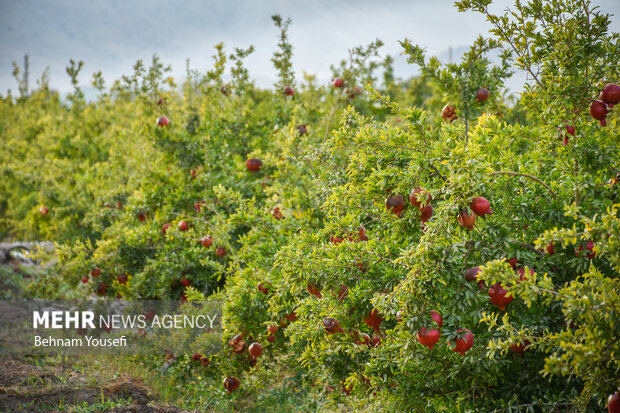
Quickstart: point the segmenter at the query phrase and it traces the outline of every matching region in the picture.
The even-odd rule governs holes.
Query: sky
[[[385,42],[380,51],[382,56],[389,54],[395,58],[395,76],[405,79],[417,73],[416,67],[406,63],[399,41],[408,38],[446,61],[450,47],[456,55],[467,48],[479,34],[488,35],[489,25],[482,15],[473,12],[459,13],[450,0],[182,0],[0,0],[0,95],[5,96],[9,87],[16,95],[17,84],[12,75],[12,62],[17,61],[22,66],[25,53],[30,55],[30,87],[49,66],[51,87],[65,94],[72,89],[65,68],[71,58],[85,61],[79,81],[87,90],[94,72],[101,70],[108,85],[123,74],[130,74],[137,59],[143,59],[148,63],[154,53],[173,68],[172,74],[179,83],[183,80],[187,58],[191,68],[204,72],[210,68],[215,45],[223,41],[229,53],[236,47],[255,46],[256,51],[245,60],[251,76],[259,86],[269,87],[274,83],[276,74],[270,59],[276,49],[278,32],[269,17],[276,13],[292,19],[289,35],[294,49],[293,65],[299,79],[303,71],[317,75],[319,81],[328,82],[331,77],[330,65],[337,64],[348,55],[348,50],[359,45],[365,45],[378,38]],[[620,17],[620,0],[593,0],[605,12]],[[494,0],[493,10],[500,11],[513,4],[513,0]],[[620,18],[612,17],[611,31],[620,32]]]

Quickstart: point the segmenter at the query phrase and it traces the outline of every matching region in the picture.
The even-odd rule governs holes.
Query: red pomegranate
[[[321,298],[322,296],[320,292],[319,287],[315,284],[308,284],[307,287],[307,291],[312,295],[316,296],[317,298]]]
[[[183,276],[180,282],[183,286],[188,287],[191,285],[191,281],[184,276]]]
[[[262,161],[256,158],[251,158],[246,161],[246,167],[249,171],[254,172],[258,171],[261,167],[262,165]]]
[[[193,355],[192,353],[192,357],[191,355],[193,361],[199,361],[203,356],[199,353],[194,353]]]
[[[492,214],[493,210],[490,207],[490,203],[486,198],[482,197],[477,197],[472,200],[470,207],[473,212],[478,216],[482,216]]]
[[[279,326],[275,325],[272,325],[268,327],[268,332],[273,335],[275,335],[279,330]]]
[[[478,102],[482,102],[486,101],[489,98],[490,94],[489,90],[487,88],[483,87],[482,87],[478,89],[476,98]]]
[[[278,208],[277,206],[272,209],[272,214],[275,219],[279,220],[283,218],[283,215],[279,207]]]
[[[519,274],[520,281],[530,280],[530,276],[532,277],[533,277],[535,273],[533,269],[529,269],[529,276],[527,275],[526,274],[525,269],[522,267],[517,270],[517,271]]]
[[[183,220],[179,222],[178,226],[179,230],[183,231],[187,231],[189,228],[189,223],[186,221]]]
[[[432,319],[438,324],[438,328],[440,328],[442,327],[443,321],[442,317],[437,311],[431,310],[430,313]]]
[[[376,310],[372,309],[368,316],[364,320],[364,321],[368,326],[374,328],[375,332],[379,332],[380,326],[383,320]]]
[[[298,318],[295,311],[292,311],[292,312],[286,315],[286,320],[289,322],[293,322],[297,320]]]
[[[371,338],[368,334],[364,333],[361,333],[358,338],[357,343],[359,345],[366,345],[370,346],[371,342]]]
[[[169,123],[169,121],[167,117],[163,116],[157,119],[157,126],[162,127],[166,127]]]
[[[208,248],[209,247],[212,245],[212,237],[210,236],[205,236],[207,237],[203,237],[200,241],[203,246]]]
[[[222,257],[226,255],[226,251],[224,247],[218,247],[216,250],[216,254],[218,257]]]
[[[165,235],[169,227],[170,229],[171,225],[170,223],[167,223],[162,226],[162,230],[161,230],[163,235]]]
[[[248,349],[250,355],[255,358],[259,357],[262,353],[263,349],[261,344],[256,342],[255,342],[251,344]]]
[[[505,306],[512,302],[514,298],[513,296],[507,296],[508,291],[502,287],[501,283],[497,283],[490,287],[488,292],[490,299],[491,303],[498,306],[501,311],[505,311]]]
[[[470,215],[470,211],[466,208],[465,208],[463,209],[462,209],[458,217],[458,221],[460,225],[471,230],[475,224],[476,219],[476,215],[472,212]]]
[[[295,93],[294,89],[292,87],[288,86],[284,88],[284,94],[288,96],[293,96]]]
[[[41,208],[40,206],[39,213],[43,216],[44,216],[48,214],[49,210],[47,207],[43,206]]]
[[[466,281],[473,281],[477,280],[477,275],[480,271],[480,268],[478,267],[472,267],[467,270],[464,275]]]
[[[529,340],[525,339],[522,343],[515,344],[511,346],[510,345],[510,350],[518,354],[523,354],[527,348],[531,344]]]
[[[230,393],[231,393],[237,389],[238,389],[240,385],[240,381],[235,377],[228,377],[224,379],[223,384],[224,388]]]
[[[343,87],[345,82],[344,81],[342,78],[337,78],[333,80],[333,86],[337,88],[341,88]]]
[[[595,244],[591,241],[587,241],[586,243],[586,247],[587,251],[586,256],[589,260],[595,258],[596,254],[593,250]],[[584,246],[582,245],[575,249],[575,255],[578,257],[582,256],[582,251],[584,250]]]
[[[605,103],[611,108],[616,104],[620,103],[620,87],[616,84],[608,84],[604,86],[600,95],[600,99]]]
[[[589,110],[592,117],[597,120],[601,121],[605,120],[608,113],[608,109],[606,104],[602,101],[598,100],[594,100],[591,105]]]
[[[514,257],[512,258],[507,260],[507,261],[511,266],[514,270],[516,267],[516,263],[517,265],[518,261],[516,257]]]
[[[86,284],[87,282],[88,284],[89,280],[88,276],[84,276],[82,279],[82,283]]]
[[[611,413],[620,413],[620,388],[617,392],[612,395],[609,396],[608,401],[608,412]]]
[[[415,207],[420,208],[422,203],[424,200],[425,197],[426,199],[425,203],[428,204],[431,202],[431,194],[424,190],[419,187],[416,187],[411,193],[409,196],[410,203]]]
[[[430,351],[440,338],[440,334],[438,330],[434,329],[428,330],[424,328],[420,328],[417,334],[417,338],[421,345],[427,346]]]
[[[339,301],[343,301],[348,295],[349,291],[348,286],[344,284],[342,284],[341,283],[340,288],[337,294],[337,298]]]
[[[90,271],[90,275],[95,278],[101,275],[101,271],[100,269],[96,267]]]
[[[360,225],[358,232],[359,237],[360,241],[368,241],[369,238],[368,238],[366,234],[366,230],[364,226],[362,225]]]
[[[454,341],[454,346],[452,350],[464,356],[466,352],[471,349],[474,343],[474,335],[467,329],[459,329],[456,333],[464,333],[458,338]]]
[[[391,212],[400,217],[405,207],[404,197],[399,194],[395,194],[397,195],[392,195],[388,197],[385,203],[387,209]]]
[[[429,221],[433,214],[433,209],[432,205],[428,204],[426,206],[421,209],[421,221],[424,223],[428,221]]]
[[[323,326],[326,332],[331,335],[331,334],[344,333],[344,331],[341,327],[339,321],[332,317],[328,317],[323,320]]]
[[[554,246],[553,242],[551,242],[547,245],[546,249],[547,253],[551,256],[552,255],[554,255]]]

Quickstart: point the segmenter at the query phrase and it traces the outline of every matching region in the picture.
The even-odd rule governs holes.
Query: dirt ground
[[[62,365],[53,367],[39,367],[23,360],[0,358],[0,412],[116,412],[148,413],[153,412],[171,413],[182,412],[176,407],[160,403],[147,387],[133,379],[126,377],[122,377],[94,385],[86,383],[88,379],[76,371],[73,371]]]

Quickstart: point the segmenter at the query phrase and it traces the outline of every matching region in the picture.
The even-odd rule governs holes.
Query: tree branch
[[[543,182],[538,178],[532,175],[523,173],[508,171],[495,171],[490,173],[490,175],[499,175],[520,176],[525,177],[537,182],[548,190],[548,191],[553,197],[557,199],[557,195],[548,185]]]

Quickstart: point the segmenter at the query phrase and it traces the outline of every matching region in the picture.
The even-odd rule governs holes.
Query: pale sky
[[[101,69],[109,87],[112,80],[131,73],[133,64],[139,57],[149,62],[153,53],[157,53],[165,64],[172,64],[174,77],[180,82],[184,76],[186,58],[190,59],[192,68],[205,72],[210,67],[215,43],[224,42],[229,52],[235,47],[255,46],[256,50],[247,60],[250,76],[259,86],[270,87],[276,75],[270,59],[276,47],[278,33],[269,16],[276,13],[291,18],[290,40],[294,48],[294,68],[300,79],[302,70],[317,75],[319,80],[327,82],[330,78],[329,66],[347,57],[350,48],[380,39],[385,43],[381,55],[391,54],[396,58],[395,73],[397,77],[406,78],[416,73],[416,67],[406,64],[398,41],[407,38],[427,49],[430,54],[446,57],[448,49],[463,50],[480,34],[488,35],[489,24],[478,13],[458,13],[451,0],[265,0],[183,0],[0,0],[0,94],[4,96],[10,87],[15,95],[18,87],[12,76],[12,60],[22,65],[25,52],[30,55],[30,84],[34,85],[46,66],[50,67],[51,87],[65,93],[71,89],[65,70],[70,58],[84,61],[85,65],[79,79],[82,85],[89,86],[94,72]],[[593,0],[606,13],[620,15],[620,0]],[[512,4],[514,0],[495,0],[493,8],[499,11]],[[620,19],[613,16],[611,30],[620,32]]]

